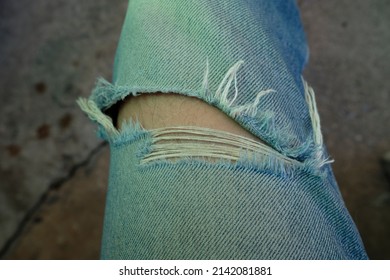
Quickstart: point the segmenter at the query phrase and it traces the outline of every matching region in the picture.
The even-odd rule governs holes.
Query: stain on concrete
[[[61,1],[39,0],[34,1],[26,0],[0,0],[0,99],[0,120],[0,254],[8,250],[10,244],[18,239],[20,230],[31,217],[30,213],[35,212],[42,198],[52,186],[63,178],[69,179],[69,173],[87,158],[90,154],[102,141],[96,137],[96,128],[76,106],[75,99],[81,95],[88,97],[98,76],[108,77],[112,76],[112,64],[128,1],[118,0],[73,0]],[[105,52],[104,58],[96,60],[94,55],[99,49]],[[45,246],[36,247],[37,252],[31,254],[32,258],[38,256],[40,252],[46,250]],[[61,129],[60,119],[66,114],[71,114],[72,120],[66,118],[62,123],[65,129]],[[18,153],[16,147],[7,148],[10,144],[17,144],[23,149]],[[65,89],[68,84],[74,85],[74,89],[69,93]],[[83,253],[80,249],[73,258],[81,258]]]
[[[36,83],[34,87],[36,92],[36,93],[40,94],[44,94],[45,93],[47,89],[47,85],[43,82],[39,82],[37,83]]]
[[[66,114],[62,116],[58,123],[59,123],[60,128],[64,130],[68,128],[71,124],[73,120],[73,116],[71,114],[67,113]]]
[[[19,145],[13,144],[11,144],[6,147],[8,154],[12,157],[17,157],[20,153],[22,149]]]
[[[37,128],[36,131],[36,135],[38,139],[42,140],[48,138],[50,135],[50,125],[46,124],[43,124]]]

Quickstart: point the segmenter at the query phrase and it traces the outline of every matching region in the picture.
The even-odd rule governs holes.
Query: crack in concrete
[[[0,259],[4,259],[14,244],[22,234],[26,226],[34,215],[47,200],[49,195],[52,190],[57,190],[61,188],[66,182],[73,178],[77,170],[88,165],[90,162],[107,144],[106,142],[102,142],[90,152],[84,160],[74,165],[69,171],[67,175],[52,182],[49,186],[47,190],[38,200],[33,207],[29,209],[12,236],[8,239],[3,247],[0,251]]]

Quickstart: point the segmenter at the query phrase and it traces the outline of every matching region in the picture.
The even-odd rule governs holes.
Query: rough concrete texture
[[[95,128],[75,106],[74,101],[77,96],[88,96],[97,75],[110,79],[114,53],[124,17],[127,0],[51,0],[21,1],[3,0],[0,4],[0,91],[2,100],[0,110],[0,246],[3,258],[18,259],[81,259],[98,257],[108,163],[107,148],[102,146],[95,136]],[[370,258],[390,259],[390,182],[379,160],[390,148],[389,110],[390,98],[389,88],[390,60],[390,5],[387,0],[325,1],[300,0],[299,4],[311,51],[311,59],[304,76],[315,89],[325,139],[330,153],[335,160],[334,171],[347,205],[361,233]]]
[[[88,96],[97,76],[110,77],[114,53],[118,40],[127,2],[123,0],[92,0],[86,1],[66,0],[48,1],[50,0],[22,1],[0,0],[0,86],[1,90],[0,119],[0,180],[1,184],[0,195],[0,249],[4,247],[17,230],[27,213],[36,206],[42,196],[50,188],[68,177],[72,168],[84,160],[99,143],[96,137],[95,129],[75,105],[75,99],[79,96]]]
[[[323,132],[328,149],[335,161],[333,165],[335,175],[348,208],[360,231],[370,258],[390,259],[390,183],[381,164],[381,159],[390,148],[390,79],[390,34],[388,30],[390,23],[390,3],[384,0],[362,1],[315,1],[300,1],[303,20],[311,51],[310,62],[304,75],[316,91],[317,103],[321,118]]]
[[[95,149],[93,155],[89,158],[88,162],[77,170],[71,178],[58,188],[51,189],[45,197],[45,201],[41,206],[29,219],[28,223],[25,226],[21,238],[16,239],[6,258],[13,259],[98,259],[100,255],[100,245],[102,230],[105,201],[105,196],[107,185],[109,154],[108,146],[101,149]]]

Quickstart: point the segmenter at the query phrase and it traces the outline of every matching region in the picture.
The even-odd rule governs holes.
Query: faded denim
[[[331,161],[323,143],[314,92],[300,76],[308,58],[308,50],[296,3],[291,0],[192,0],[186,1],[130,0],[116,56],[112,84],[100,78],[89,100],[80,99],[78,103],[91,119],[98,123],[100,135],[110,143],[111,155],[110,172],[102,246],[102,259],[368,259],[357,229],[344,204],[331,168]],[[196,97],[218,108],[246,129],[264,141],[268,145],[259,145],[216,131],[192,128],[188,131],[172,127],[165,131],[143,129],[138,122],[128,122],[120,132],[113,126],[111,118],[103,112],[127,96],[156,92],[171,92]],[[191,149],[203,137],[222,139],[215,150]],[[174,138],[198,134],[200,139],[189,137],[188,145],[176,146]],[[157,146],[164,134],[169,136],[167,145]]]

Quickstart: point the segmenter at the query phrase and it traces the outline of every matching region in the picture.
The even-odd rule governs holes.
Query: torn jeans
[[[116,55],[112,83],[100,78],[89,100],[81,99],[77,103],[99,127],[99,135],[110,143],[111,159],[101,255],[103,259],[366,259],[367,255],[356,227],[344,204],[332,171],[330,159],[323,142],[314,92],[300,75],[308,58],[308,50],[296,3],[291,0],[192,0],[186,1],[130,0]],[[105,111],[129,95],[135,96],[154,92],[175,93],[198,98],[217,108],[265,143],[260,143],[244,137],[216,130],[197,127],[168,127],[146,130],[136,121],[129,120],[119,132]]]

